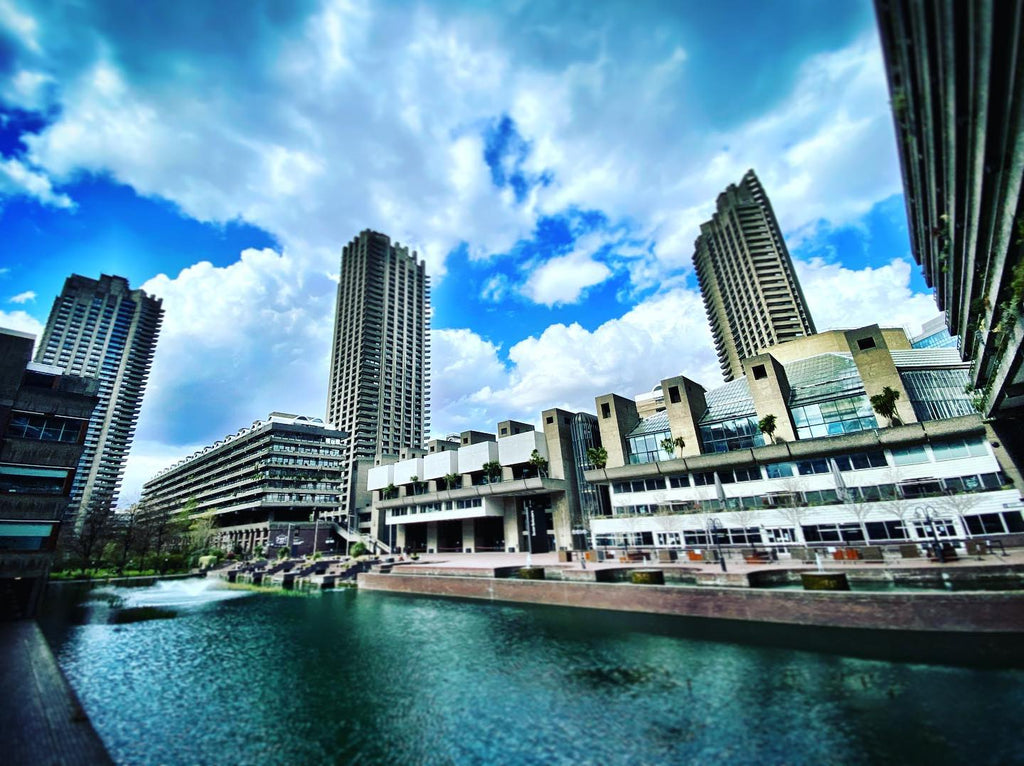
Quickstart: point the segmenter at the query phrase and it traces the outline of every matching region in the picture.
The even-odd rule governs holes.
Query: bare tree
[[[971,534],[966,524],[965,515],[977,507],[982,500],[976,493],[962,492],[949,492],[942,496],[934,499],[934,504],[939,511],[955,519],[959,520],[965,536],[970,538]]]
[[[101,553],[109,538],[112,525],[112,510],[108,504],[97,503],[90,505],[82,511],[81,523],[74,529],[69,528],[69,535],[62,539],[65,549],[80,567],[81,573],[84,577],[88,568],[97,564],[94,557]]]

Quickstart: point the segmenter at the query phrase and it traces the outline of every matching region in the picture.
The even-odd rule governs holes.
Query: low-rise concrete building
[[[165,469],[144,485],[142,499],[148,511],[175,514],[187,510],[192,518],[211,520],[211,545],[248,553],[266,546],[273,548],[290,545],[306,550],[306,538],[318,537],[314,546],[322,550],[334,544],[333,524],[317,524],[317,519],[335,514],[340,504],[345,466],[343,447],[348,434],[330,427],[317,418],[273,412],[266,419],[252,424]],[[296,530],[302,530],[303,542],[295,543]]]
[[[465,431],[458,439],[434,441],[435,450],[423,454],[370,469],[368,487],[374,494],[375,527],[380,538],[394,550],[435,552],[518,551],[546,552],[558,549],[574,549],[574,532],[579,542],[585,510],[600,507],[595,488],[582,479],[586,448],[599,443],[593,416],[553,408],[542,413],[543,431],[528,423],[504,421],[497,425],[499,436],[479,431]]]
[[[953,348],[912,349],[905,334],[873,325],[846,331],[833,331],[787,342],[743,361],[744,377],[711,390],[681,375],[661,381],[662,405],[655,408],[647,395],[640,404],[612,393],[597,398],[598,420],[609,460],[604,468],[586,471],[587,480],[611,489],[611,513],[591,521],[594,543],[599,546],[707,547],[710,527],[721,527],[720,542],[744,545],[860,544],[1024,535],[1018,475],[965,392],[967,368]],[[888,390],[899,394],[892,422],[875,412],[870,398]]]
[[[99,401],[99,380],[63,374],[63,368],[31,362],[34,336],[0,328],[0,619],[32,616],[49,571],[93,410]]]

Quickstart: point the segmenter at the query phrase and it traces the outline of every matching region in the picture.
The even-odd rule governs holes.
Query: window
[[[860,350],[868,350],[876,347],[875,341],[873,337],[868,337],[857,340],[857,345]]]
[[[553,416],[547,416],[545,420],[546,424],[553,424],[554,420]]]
[[[70,443],[77,443],[83,426],[86,421],[51,416],[16,413],[12,415],[8,431],[10,435],[23,438]]]
[[[61,469],[33,468],[10,466],[0,466],[0,493],[18,493],[52,495],[63,495],[69,471]]]
[[[932,444],[932,450],[935,460],[939,461],[978,456],[986,456],[988,453],[984,442],[980,440],[968,440],[961,439],[952,441]]]
[[[748,416],[700,426],[700,436],[706,452],[724,452],[764,445],[764,436],[759,430],[756,416]]]
[[[828,460],[824,459],[813,459],[797,462],[797,468],[800,475],[808,475],[829,473],[831,471]]]
[[[753,376],[755,380],[760,380],[765,379],[768,377],[765,365],[758,364],[752,367]]]
[[[671,438],[671,431],[665,430],[628,437],[629,462],[634,464],[654,462],[671,457],[662,449],[661,442],[667,438]]]
[[[611,414],[610,408],[610,404],[606,402],[601,404],[601,410],[602,418],[610,418]]]
[[[734,469],[735,480],[738,482],[752,481],[761,480],[762,477],[759,468],[755,467],[751,467],[747,468],[740,468]]]
[[[672,488],[690,487],[690,484],[688,475],[681,475],[673,476],[669,477],[669,486]]]
[[[882,522],[867,522],[865,526],[867,530],[869,541],[903,540],[908,539],[908,535],[902,522],[898,521],[886,521]]]
[[[841,455],[833,457],[840,471],[860,470],[869,468],[882,467],[886,467],[887,463],[884,454],[879,451],[871,451],[873,452],[855,453],[851,455]]]
[[[794,475],[794,464],[786,462],[788,463],[772,463],[766,465],[766,469],[768,478],[779,478],[790,477]]]
[[[661,546],[681,546],[681,534],[678,532],[656,532],[655,537],[656,545]]]
[[[857,396],[794,407],[790,409],[799,439],[814,438],[838,435],[877,428],[877,423],[868,398],[864,395]]]
[[[923,446],[917,446],[892,450],[895,465],[900,466],[925,463],[929,462],[927,454]]]
[[[669,397],[671,403],[681,403],[681,397],[679,389],[677,386],[670,386],[669,389]]]

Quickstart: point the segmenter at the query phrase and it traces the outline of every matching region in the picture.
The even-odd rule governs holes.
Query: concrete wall
[[[498,448],[495,441],[483,441],[460,447],[458,451],[458,464],[460,473],[465,474],[480,470],[485,463],[498,460]]]
[[[670,428],[673,438],[682,437],[686,443],[681,452],[677,447],[675,456],[700,455],[702,448],[699,433],[698,423],[707,408],[704,387],[682,375],[661,381],[664,397],[663,404],[668,414]]]
[[[363,573],[358,576],[359,586],[364,589],[500,601],[505,601],[771,623],[897,631],[906,630],[963,633],[1024,633],[1024,592],[919,593],[819,592],[707,587],[699,588],[613,584],[405,575],[394,573],[386,574]]]
[[[542,433],[533,430],[506,437],[499,437],[497,441],[499,461],[504,467],[528,462],[535,448],[544,459],[549,458],[547,443]]]
[[[369,469],[367,479],[367,488],[372,491],[386,488],[389,484],[394,484],[394,465],[387,465],[375,466]]]
[[[422,463],[423,473],[420,478],[425,480],[441,478],[448,474],[459,474],[458,452],[453,450],[447,450],[430,454],[422,459]]]
[[[636,402],[616,394],[608,394],[597,397],[595,401],[602,445],[608,453],[607,467],[614,467],[626,465],[628,453],[625,436],[640,422]]]

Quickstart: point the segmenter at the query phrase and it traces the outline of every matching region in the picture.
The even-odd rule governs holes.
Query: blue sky
[[[720,380],[690,260],[700,222],[711,216],[716,194],[754,167],[773,201],[819,329],[877,322],[917,328],[937,312],[911,258],[888,97],[870,2],[622,2],[533,3],[312,1],[308,2],[39,2],[0,0],[0,324],[39,333],[66,275],[116,273],[163,299],[166,317],[125,483],[125,498],[161,467],[276,409],[318,415],[324,411],[335,282],[342,245],[363,228],[375,228],[418,250],[433,277],[433,424],[435,433],[489,428],[506,417],[535,421],[548,405],[592,409],[594,396],[613,391],[631,396],[680,371],[713,387]]]

